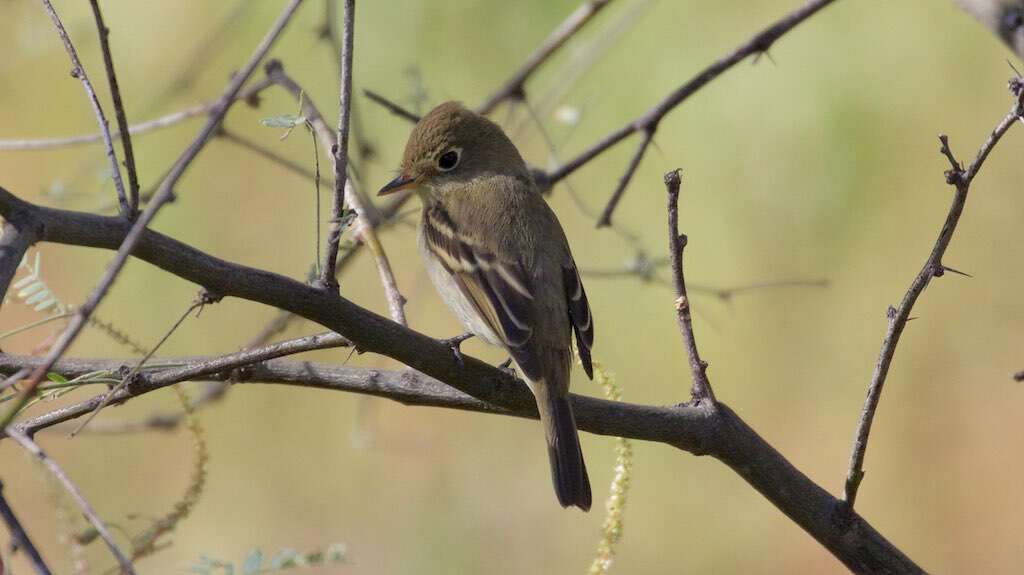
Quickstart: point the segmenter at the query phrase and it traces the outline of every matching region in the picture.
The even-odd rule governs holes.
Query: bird
[[[555,493],[562,507],[574,506],[587,512],[591,506],[592,494],[569,395],[573,335],[581,364],[588,378],[593,379],[591,352],[594,341],[594,324],[586,293],[561,224],[541,193],[519,151],[499,125],[456,102],[444,102],[421,118],[408,138],[398,175],[381,189],[378,196],[413,188],[424,203],[418,233],[418,247],[430,279],[441,297],[471,335],[506,350],[535,397],[546,439]],[[457,341],[452,348],[459,360]]]

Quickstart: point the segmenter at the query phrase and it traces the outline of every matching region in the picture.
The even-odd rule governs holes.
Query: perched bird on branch
[[[470,333],[507,350],[535,396],[547,440],[554,486],[560,505],[590,509],[592,496],[568,393],[572,360],[571,339],[574,332],[579,355],[587,375],[592,378],[590,353],[594,335],[592,318],[584,289],[560,223],[539,192],[521,155],[499,126],[453,101],[437,106],[418,123],[408,139],[399,175],[380,190],[380,195],[415,187],[424,204],[418,242],[430,277],[440,295]]]

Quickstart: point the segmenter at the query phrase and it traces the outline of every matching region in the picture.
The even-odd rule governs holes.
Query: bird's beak
[[[380,189],[377,195],[382,196],[386,195],[415,186],[417,182],[415,178],[408,177],[403,174],[400,174]]]

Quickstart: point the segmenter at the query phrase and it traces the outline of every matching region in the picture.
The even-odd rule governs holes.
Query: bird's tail
[[[585,511],[590,509],[592,501],[592,494],[588,475],[580,446],[574,415],[567,394],[542,383],[534,385],[540,417],[543,423],[548,447],[553,483],[560,504],[564,507],[575,506]]]

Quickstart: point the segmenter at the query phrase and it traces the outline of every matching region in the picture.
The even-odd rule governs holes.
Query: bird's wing
[[[426,246],[456,281],[465,297],[470,301],[493,332],[498,335],[528,379],[536,380],[542,377],[542,368],[538,356],[528,346],[535,326],[532,288],[530,278],[519,262],[502,261],[489,249],[480,242],[460,231],[448,213],[440,206],[433,206],[425,211],[423,223]]]
[[[563,267],[563,284],[566,294],[569,317],[574,329],[580,361],[589,378],[593,379],[591,355],[594,339],[594,325],[588,300],[575,263],[571,262],[571,266]]]

